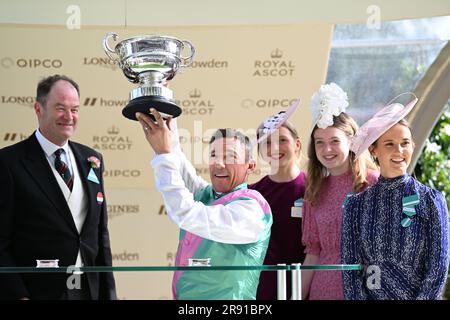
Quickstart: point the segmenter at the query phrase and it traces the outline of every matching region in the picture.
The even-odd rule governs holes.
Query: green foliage
[[[418,180],[426,185],[427,185],[442,192],[447,200],[448,207],[450,203],[450,157],[449,153],[450,149],[450,103],[448,103],[444,109],[444,111],[433,130],[430,136],[427,140],[426,145],[419,159],[415,169],[415,174]]]

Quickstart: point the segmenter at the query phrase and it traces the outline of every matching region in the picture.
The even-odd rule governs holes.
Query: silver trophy
[[[128,80],[134,83],[138,83],[140,85],[129,93],[130,100],[126,107],[122,110],[122,114],[129,119],[133,120],[137,120],[135,116],[136,112],[141,112],[149,115],[149,108],[152,107],[159,111],[164,118],[171,116],[176,117],[180,115],[182,111],[175,103],[172,90],[166,87],[167,81],[172,79],[181,68],[188,67],[192,62],[195,50],[191,42],[167,36],[145,35],[128,38],[117,43],[113,51],[108,44],[110,38],[117,42],[118,34],[110,32],[106,34],[103,40],[103,45],[105,52],[109,58],[117,62]],[[186,49],[190,53],[186,56],[182,56],[182,52]]]

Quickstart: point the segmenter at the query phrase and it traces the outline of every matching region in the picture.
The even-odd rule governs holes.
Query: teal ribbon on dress
[[[349,192],[344,199],[342,204],[342,208],[344,208],[346,205],[350,197],[354,194],[353,192]]]
[[[411,218],[415,215],[416,215],[415,205],[417,205],[420,201],[418,194],[414,194],[414,195],[403,197],[402,201],[403,209],[403,213],[407,215],[401,222],[402,227],[409,227],[411,224],[412,220]]]

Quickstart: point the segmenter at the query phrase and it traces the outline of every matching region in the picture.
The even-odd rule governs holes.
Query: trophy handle
[[[195,49],[191,42],[187,40],[182,40],[183,45],[189,48],[190,52],[191,53],[187,56],[183,56],[179,57],[183,60],[183,63],[181,65],[181,67],[188,67],[192,62],[193,57],[195,53]]]
[[[106,54],[111,60],[118,60],[110,54],[116,54],[116,52],[109,47],[108,42],[109,38],[112,37],[114,41],[117,41],[119,35],[113,32],[110,32],[106,34],[103,40],[103,47]]]

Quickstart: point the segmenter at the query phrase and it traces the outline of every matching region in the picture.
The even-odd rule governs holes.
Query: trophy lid
[[[158,41],[173,41],[178,42],[182,45],[182,41],[176,37],[163,35],[153,35],[150,34],[146,35],[139,35],[127,38],[124,39],[117,44],[116,47],[122,43],[128,42],[147,41],[151,40]]]

